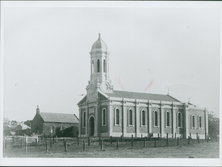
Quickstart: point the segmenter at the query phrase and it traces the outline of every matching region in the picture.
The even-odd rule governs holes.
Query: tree
[[[215,117],[212,112],[208,114],[208,132],[210,136],[215,136],[219,134],[219,118]]]

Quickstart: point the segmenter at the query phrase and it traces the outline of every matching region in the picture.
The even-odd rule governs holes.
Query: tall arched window
[[[202,120],[200,115],[199,118],[199,127],[202,128],[202,121],[201,123]]]
[[[129,111],[129,125],[133,125],[133,115],[132,117],[133,114],[131,108]]]
[[[180,121],[182,121],[181,117],[181,113],[179,111],[178,116],[178,127],[181,127],[182,126],[182,122]]]
[[[115,115],[116,117],[115,116],[116,120],[115,118],[116,122],[115,120],[117,126],[118,125],[120,124],[119,118],[120,118],[119,114],[120,116],[119,109],[115,109],[117,110],[115,111],[116,113]]]
[[[97,72],[100,72],[100,60],[98,58],[97,63]]]
[[[168,112],[166,112],[166,126],[170,126],[170,113]]]
[[[103,71],[105,74],[106,70],[106,61],[104,59],[103,64]]]
[[[158,126],[158,115],[157,111],[154,111],[154,126]]]
[[[141,113],[142,117],[142,125],[145,125],[145,112],[146,111],[142,110],[142,115]]]
[[[192,116],[193,125],[193,129],[195,126],[195,118],[196,117]]]
[[[92,70],[91,68],[93,74],[94,72],[94,60],[92,60]]]
[[[102,112],[102,124],[103,126],[106,125],[106,109],[103,109]]]

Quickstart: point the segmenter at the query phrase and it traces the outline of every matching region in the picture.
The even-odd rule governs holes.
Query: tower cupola
[[[101,38],[101,34],[99,34],[98,38],[93,44],[91,48],[90,55],[90,67],[91,65],[90,79],[87,88],[88,99],[93,96],[93,98],[91,99],[95,99],[95,96],[94,97],[93,94],[95,95],[97,91],[99,90],[105,93],[109,93],[113,91],[113,87],[111,83],[111,81],[109,77],[109,55],[108,48],[104,41]]]
[[[96,52],[100,53],[98,52],[107,53],[108,53],[108,49],[106,44],[105,43],[101,38],[101,34],[100,33],[96,42],[95,41],[91,48],[91,54]]]

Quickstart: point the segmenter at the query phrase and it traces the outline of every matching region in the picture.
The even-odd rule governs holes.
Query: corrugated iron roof
[[[134,92],[124,91],[120,91],[114,90],[113,93],[106,93],[106,95],[108,95],[110,97],[128,98],[135,99],[141,99],[152,100],[163,101],[180,102],[180,101],[176,99],[169,95],[155,94],[146,93]]]
[[[71,114],[57,113],[53,113],[41,112],[40,115],[44,121],[45,122],[53,122],[68,123],[79,123],[79,121],[75,114]]]

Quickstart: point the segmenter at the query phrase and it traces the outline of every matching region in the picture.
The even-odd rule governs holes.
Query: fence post
[[[158,140],[159,138],[159,132],[158,134]]]
[[[175,138],[177,141],[176,132],[175,134]]]
[[[118,145],[119,139],[117,139],[116,146],[117,150],[118,149]]]
[[[50,134],[50,147],[52,147],[52,143],[51,136]]]
[[[207,142],[208,144],[209,137],[207,134]]]
[[[198,143],[200,143],[199,138],[199,136],[197,136]]]
[[[121,143],[123,140],[123,135],[121,135]]]
[[[188,136],[188,144],[190,144],[190,136]]]
[[[168,132],[167,134],[166,144],[168,147]]]
[[[156,149],[156,138],[154,141],[154,146]]]
[[[177,145],[179,145],[179,136],[177,139]]]
[[[110,136],[110,142],[112,145],[112,136]]]
[[[85,141],[83,139],[83,151],[85,151]]]
[[[144,147],[146,147],[146,137],[144,137]]]
[[[90,137],[88,137],[88,146],[90,146]]]
[[[191,136],[191,132],[190,135],[190,140],[192,137]]]
[[[55,136],[53,134],[53,145],[55,142]]]
[[[5,150],[7,147],[7,137],[5,137]]]
[[[25,135],[25,152],[27,155],[27,137]]]
[[[133,136],[132,134],[131,143],[131,147],[133,147],[133,139],[134,141]]]
[[[77,135],[77,146],[79,146],[79,137]]]
[[[99,135],[99,147],[101,144],[101,137]]]
[[[23,145],[22,141],[23,142],[21,137],[21,141],[20,145],[21,143],[20,147],[22,148],[22,143]]]
[[[48,153],[48,144],[47,139],[45,139],[46,147],[46,153]]]
[[[67,152],[67,142],[65,141],[64,140],[65,152]]]
[[[13,146],[15,144],[15,140],[14,136],[12,137],[13,141]]]
[[[35,139],[36,149],[37,147],[37,139]]]
[[[101,151],[103,151],[103,140],[101,140]]]
[[[141,134],[141,140],[143,138],[143,134]]]

